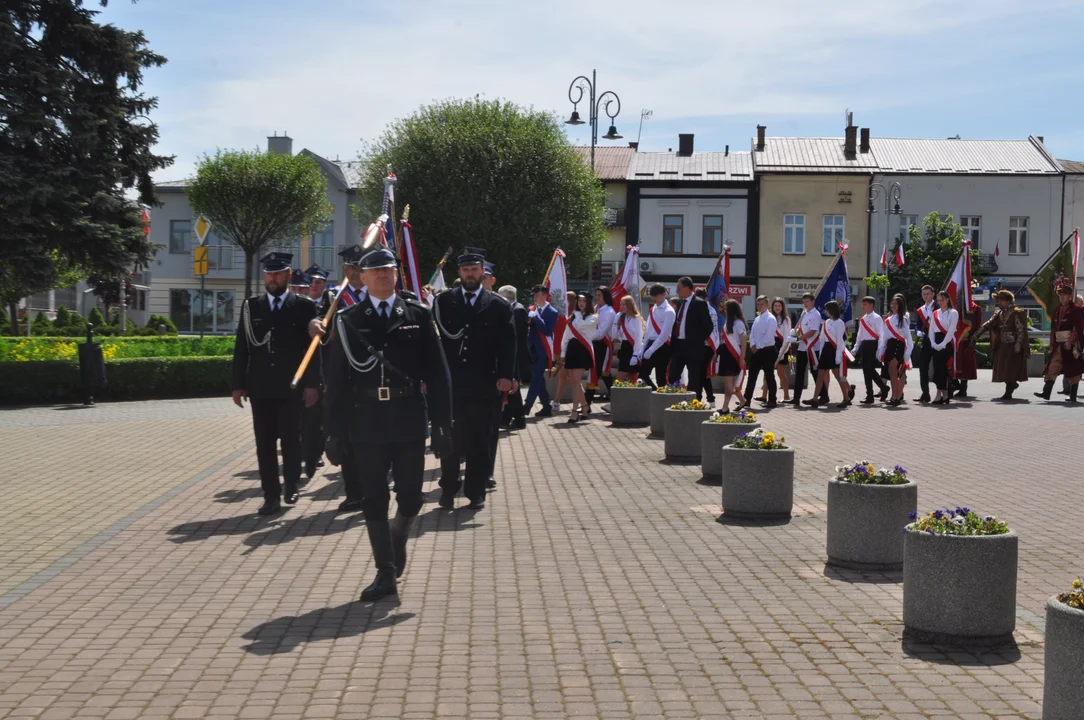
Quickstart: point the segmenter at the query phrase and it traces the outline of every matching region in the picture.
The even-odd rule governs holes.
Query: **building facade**
[[[571,288],[583,289],[590,285],[610,284],[620,269],[625,257],[625,250],[628,243],[627,228],[627,175],[629,166],[636,152],[635,142],[626,147],[595,147],[594,173],[603,186],[605,196],[603,210],[607,236],[598,262],[593,263],[589,277],[580,282],[573,278],[569,278]],[[578,146],[574,148],[589,166],[591,162],[591,147]]]
[[[1064,160],[1057,160],[1064,174],[1064,190],[1062,232],[1063,236],[1067,235],[1075,229],[1084,230],[1084,162]]]

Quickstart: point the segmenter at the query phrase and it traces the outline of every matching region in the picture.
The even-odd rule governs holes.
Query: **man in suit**
[[[432,424],[434,445],[438,447],[451,431],[451,391],[447,363],[427,308],[416,301],[395,296],[397,273],[395,256],[383,246],[362,258],[361,271],[369,291],[365,300],[337,313],[327,350],[327,427],[331,429],[332,454],[364,460],[359,466],[363,513],[377,571],[376,580],[361,593],[361,601],[374,601],[397,592],[397,579],[405,571],[409,531],[424,502],[422,489],[425,460],[425,442]],[[398,505],[396,517],[389,523],[390,492],[386,477],[391,470]]]
[[[454,499],[461,486],[473,510],[483,510],[486,493],[486,484],[493,464],[492,447],[493,428],[499,423],[499,402],[503,393],[515,391],[516,338],[511,306],[482,287],[484,251],[468,247],[458,259],[460,287],[436,296],[434,315],[451,371],[453,395],[454,441],[451,452],[441,452],[440,506],[446,509],[454,508]],[[460,457],[465,459],[465,472],[462,484],[460,480]]]
[[[517,301],[517,287],[506,285],[499,289],[498,294],[510,303],[513,313],[513,323],[516,333],[516,379],[521,384],[531,382],[531,367],[528,344],[529,324],[528,310]],[[502,417],[502,423],[514,429],[526,429],[525,408],[522,396],[517,388],[516,392],[509,393]]]
[[[677,293],[679,301],[671,334],[671,356],[668,383],[672,384],[679,381],[683,370],[688,369],[688,391],[694,393],[698,400],[702,398],[705,372],[703,348],[714,327],[706,301],[694,296],[694,284],[690,277],[685,276],[678,280]]]
[[[775,365],[778,355],[775,346],[777,319],[770,311],[769,299],[765,294],[756,298],[757,315],[748,333],[749,348],[752,355],[749,365],[743,405],[750,406],[756,388],[760,372],[764,371],[768,392],[767,408],[774,408],[777,404],[777,387],[775,377]]]
[[[265,503],[259,510],[260,515],[270,515],[281,511],[281,498],[289,505],[297,502],[302,460],[300,430],[302,405],[311,406],[319,400],[319,368],[317,363],[310,363],[302,379],[302,389],[292,390],[289,385],[309,346],[307,327],[316,314],[316,306],[309,298],[289,292],[291,254],[273,252],[261,259],[266,292],[245,300],[241,309],[241,320],[237,329],[233,360],[233,401],[241,408],[246,398],[251,404],[259,470]],[[281,443],[285,489],[280,486],[276,440]]]
[[[552,417],[550,398],[546,384],[546,374],[552,364],[552,355],[554,348],[554,332],[558,321],[559,313],[549,302],[549,289],[544,285],[537,285],[532,288],[534,307],[528,314],[527,347],[531,364],[530,384],[525,401],[524,414],[529,413],[536,398],[540,400],[542,408],[535,417]]]

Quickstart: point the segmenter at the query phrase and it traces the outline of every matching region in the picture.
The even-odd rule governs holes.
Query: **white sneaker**
[[[551,401],[550,405],[554,412],[560,411],[560,403],[556,401]]]
[[[611,407],[609,403],[602,405],[601,408],[604,412],[609,413],[611,413]]]

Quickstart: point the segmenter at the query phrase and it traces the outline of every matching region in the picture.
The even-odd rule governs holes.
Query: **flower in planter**
[[[850,466],[837,466],[835,479],[839,481],[860,484],[885,485],[902,485],[908,482],[906,470],[897,464],[893,469],[882,468],[877,469],[870,463],[862,461]]]
[[[641,378],[635,382],[631,382],[626,380],[617,380],[613,383],[613,387],[624,388],[635,388],[640,389],[649,387]]]
[[[934,535],[984,536],[1005,534],[1009,532],[1008,524],[993,515],[980,516],[968,508],[957,507],[953,509],[937,509],[922,516],[914,512],[910,513],[911,522],[905,529],[912,532],[924,532]]]
[[[696,410],[700,411],[705,410],[709,410],[712,408],[705,403],[699,400],[693,399],[694,400],[684,401],[673,405],[668,409],[675,410]]]
[[[1072,590],[1068,592],[1057,595],[1058,600],[1072,608],[1084,610],[1084,585],[1078,577],[1072,583]]]
[[[708,421],[713,423],[726,424],[752,424],[756,422],[756,417],[754,413],[743,410],[736,414],[732,413],[723,413],[717,412],[710,417]]]
[[[740,434],[734,439],[733,444],[734,448],[747,449],[770,450],[785,449],[789,448],[784,443],[786,438],[782,435],[778,436],[771,432],[766,432],[763,428],[759,428],[750,432]]]
[[[655,392],[667,394],[685,394],[687,391],[685,386],[679,382],[659,387]]]

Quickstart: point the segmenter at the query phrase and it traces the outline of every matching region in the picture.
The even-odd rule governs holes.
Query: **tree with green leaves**
[[[158,139],[158,128],[147,118],[158,102],[140,92],[144,70],[162,65],[166,59],[150,50],[143,34],[96,22],[98,12],[84,7],[84,0],[7,0],[0,12],[0,62],[5,70],[0,76],[0,209],[3,213],[5,241],[0,246],[0,302],[14,309],[21,298],[56,287],[61,274],[71,270],[118,275],[148,265],[156,250],[145,234],[139,205],[124,197],[133,188],[140,202],[151,206],[155,201],[151,172],[170,165],[172,158],[154,154],[151,149]]]
[[[507,102],[476,99],[450,100],[423,107],[410,117],[393,122],[362,158],[367,169],[361,188],[360,220],[366,224],[379,212],[384,176],[389,164],[397,176],[396,199],[400,209],[410,203],[410,221],[414,230],[423,280],[427,280],[448,247],[485,247],[487,259],[496,264],[499,281],[523,288],[540,282],[556,247],[566,251],[569,276],[583,275],[598,257],[606,236],[602,218],[603,189],[591,170],[569,145],[553,115],[516,106]]]
[[[205,156],[200,163],[195,180],[187,190],[188,201],[195,210],[208,218],[218,234],[243,251],[245,256],[245,298],[252,295],[253,266],[258,252],[270,245],[295,239],[326,224],[332,210],[327,198],[327,179],[312,157],[259,151],[220,150],[213,157]]]
[[[910,310],[922,305],[921,288],[928,284],[939,290],[943,287],[953,269],[960,252],[961,244],[967,237],[961,226],[949,215],[942,219],[937,212],[932,212],[923,219],[921,226],[910,225],[908,240],[897,239],[892,249],[893,255],[902,243],[905,248],[905,265],[899,268],[891,261],[887,270],[890,293],[901,293],[906,297]],[[980,283],[987,278],[976,261],[979,255],[978,249],[971,248],[972,281]]]

